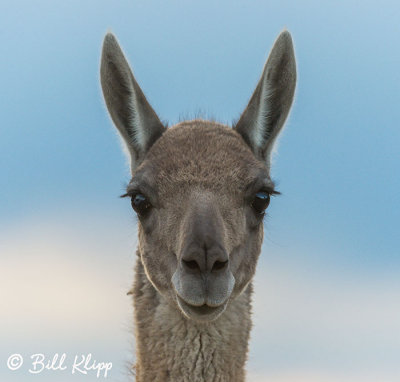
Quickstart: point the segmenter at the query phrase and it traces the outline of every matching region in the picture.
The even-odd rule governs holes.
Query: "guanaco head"
[[[135,79],[116,39],[112,34],[107,34],[104,40],[101,64],[101,83],[107,107],[113,121],[125,143],[130,155],[132,177],[126,192],[138,217],[139,231],[139,254],[147,277],[157,291],[172,302],[187,318],[199,321],[211,321],[220,316],[231,301],[244,291],[254,275],[263,237],[263,219],[272,195],[276,193],[270,174],[271,150],[291,108],[296,82],[296,67],[291,35],[285,30],[275,42],[253,95],[235,127],[199,120],[184,122],[169,128],[165,128],[147,100]]]

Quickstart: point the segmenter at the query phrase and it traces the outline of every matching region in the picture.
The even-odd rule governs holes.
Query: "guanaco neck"
[[[225,312],[216,320],[210,323],[199,323],[186,319],[176,306],[158,293],[146,276],[140,258],[138,256],[133,293],[136,346],[136,364],[135,368],[136,382],[245,382],[244,366],[247,358],[249,334],[251,329],[251,321],[250,317],[252,285],[250,284],[244,292],[238,298],[231,302]]]

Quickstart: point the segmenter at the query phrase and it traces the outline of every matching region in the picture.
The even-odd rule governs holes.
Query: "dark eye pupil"
[[[137,194],[133,196],[132,195],[131,202],[132,206],[135,211],[140,215],[142,216],[151,209],[151,205],[147,199],[143,194]]]
[[[135,206],[138,206],[146,200],[146,199],[143,194],[138,194],[133,197],[133,202]]]
[[[256,193],[255,197],[252,203],[252,206],[255,211],[260,214],[263,214],[265,210],[268,206],[270,202],[270,195],[266,192],[265,192],[259,191],[261,192]]]

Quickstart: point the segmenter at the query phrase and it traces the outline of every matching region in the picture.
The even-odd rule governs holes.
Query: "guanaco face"
[[[260,79],[247,107],[236,125],[231,127],[208,121],[198,120],[183,122],[169,128],[165,128],[148,102],[135,79],[116,39],[112,34],[107,34],[104,41],[101,65],[101,82],[107,107],[112,118],[130,153],[132,178],[125,192],[138,216],[139,234],[139,254],[149,280],[162,297],[167,299],[189,319],[200,321],[211,321],[223,314],[228,304],[244,290],[254,275],[263,237],[263,219],[272,195],[276,193],[270,174],[270,157],[275,140],[282,128],[292,103],[296,80],[296,67],[292,42],[289,32],[283,31],[275,42]]]

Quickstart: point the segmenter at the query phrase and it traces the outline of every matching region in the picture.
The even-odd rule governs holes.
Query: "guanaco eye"
[[[134,195],[131,198],[131,202],[132,208],[139,214],[137,215],[143,216],[150,210],[152,206],[151,205],[147,198],[142,194],[139,193]]]
[[[252,203],[252,208],[259,214],[263,214],[268,206],[270,202],[270,194],[266,192],[262,191],[261,191],[257,193],[256,194]]]

